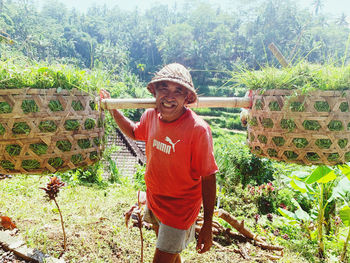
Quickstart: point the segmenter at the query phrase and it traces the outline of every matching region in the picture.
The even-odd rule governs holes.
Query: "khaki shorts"
[[[189,243],[195,239],[195,222],[188,230],[184,230],[171,227],[160,222],[158,218],[154,215],[150,209],[146,206],[144,215],[143,220],[149,223],[154,224],[158,224],[159,226],[158,237],[156,247],[161,251],[173,254],[178,254],[182,252],[186,248]]]

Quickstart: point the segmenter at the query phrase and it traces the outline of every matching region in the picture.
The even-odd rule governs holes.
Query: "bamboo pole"
[[[289,64],[285,57],[283,55],[274,43],[270,43],[268,46],[268,47],[273,54],[277,59],[282,66],[284,67],[288,67]]]
[[[247,97],[232,97],[228,98],[224,97],[200,97],[196,103],[190,104],[187,106],[195,108],[219,108],[217,107],[224,108],[250,108],[251,104],[251,98]],[[114,99],[101,99],[101,108],[109,110],[114,109],[131,109],[150,108],[154,108],[156,107],[154,98],[140,99],[139,98],[135,99]]]

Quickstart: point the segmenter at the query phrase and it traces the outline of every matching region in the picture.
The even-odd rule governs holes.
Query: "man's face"
[[[171,122],[176,120],[186,111],[185,105],[187,101],[188,92],[186,88],[176,83],[168,81],[164,81],[157,84],[155,91],[156,105],[163,121],[167,122]]]

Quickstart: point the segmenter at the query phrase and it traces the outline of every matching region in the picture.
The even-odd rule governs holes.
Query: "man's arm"
[[[204,214],[204,222],[199,234],[196,248],[198,251],[198,253],[203,253],[207,251],[211,248],[212,244],[212,221],[215,203],[216,195],[216,180],[215,173],[211,175],[202,177],[202,194]]]
[[[110,113],[113,117],[116,123],[123,133],[125,134],[132,139],[135,139],[134,131],[135,123],[123,115],[123,113],[118,110],[114,109],[109,111],[111,112]],[[110,93],[103,89],[100,90],[100,95],[101,99],[106,99],[110,98]]]

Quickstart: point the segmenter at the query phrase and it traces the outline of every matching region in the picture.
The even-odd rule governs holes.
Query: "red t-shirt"
[[[136,125],[134,132],[136,139],[146,141],[146,149],[147,163],[146,167],[145,180],[147,188],[147,204],[161,222],[172,227],[180,229],[187,229],[193,224],[197,217],[200,209],[202,200],[201,177],[214,174],[219,170],[214,158],[212,137],[209,125],[195,114],[192,110],[188,109],[179,119],[169,123],[161,121],[158,113],[156,109],[150,109],[143,114],[140,121]]]

